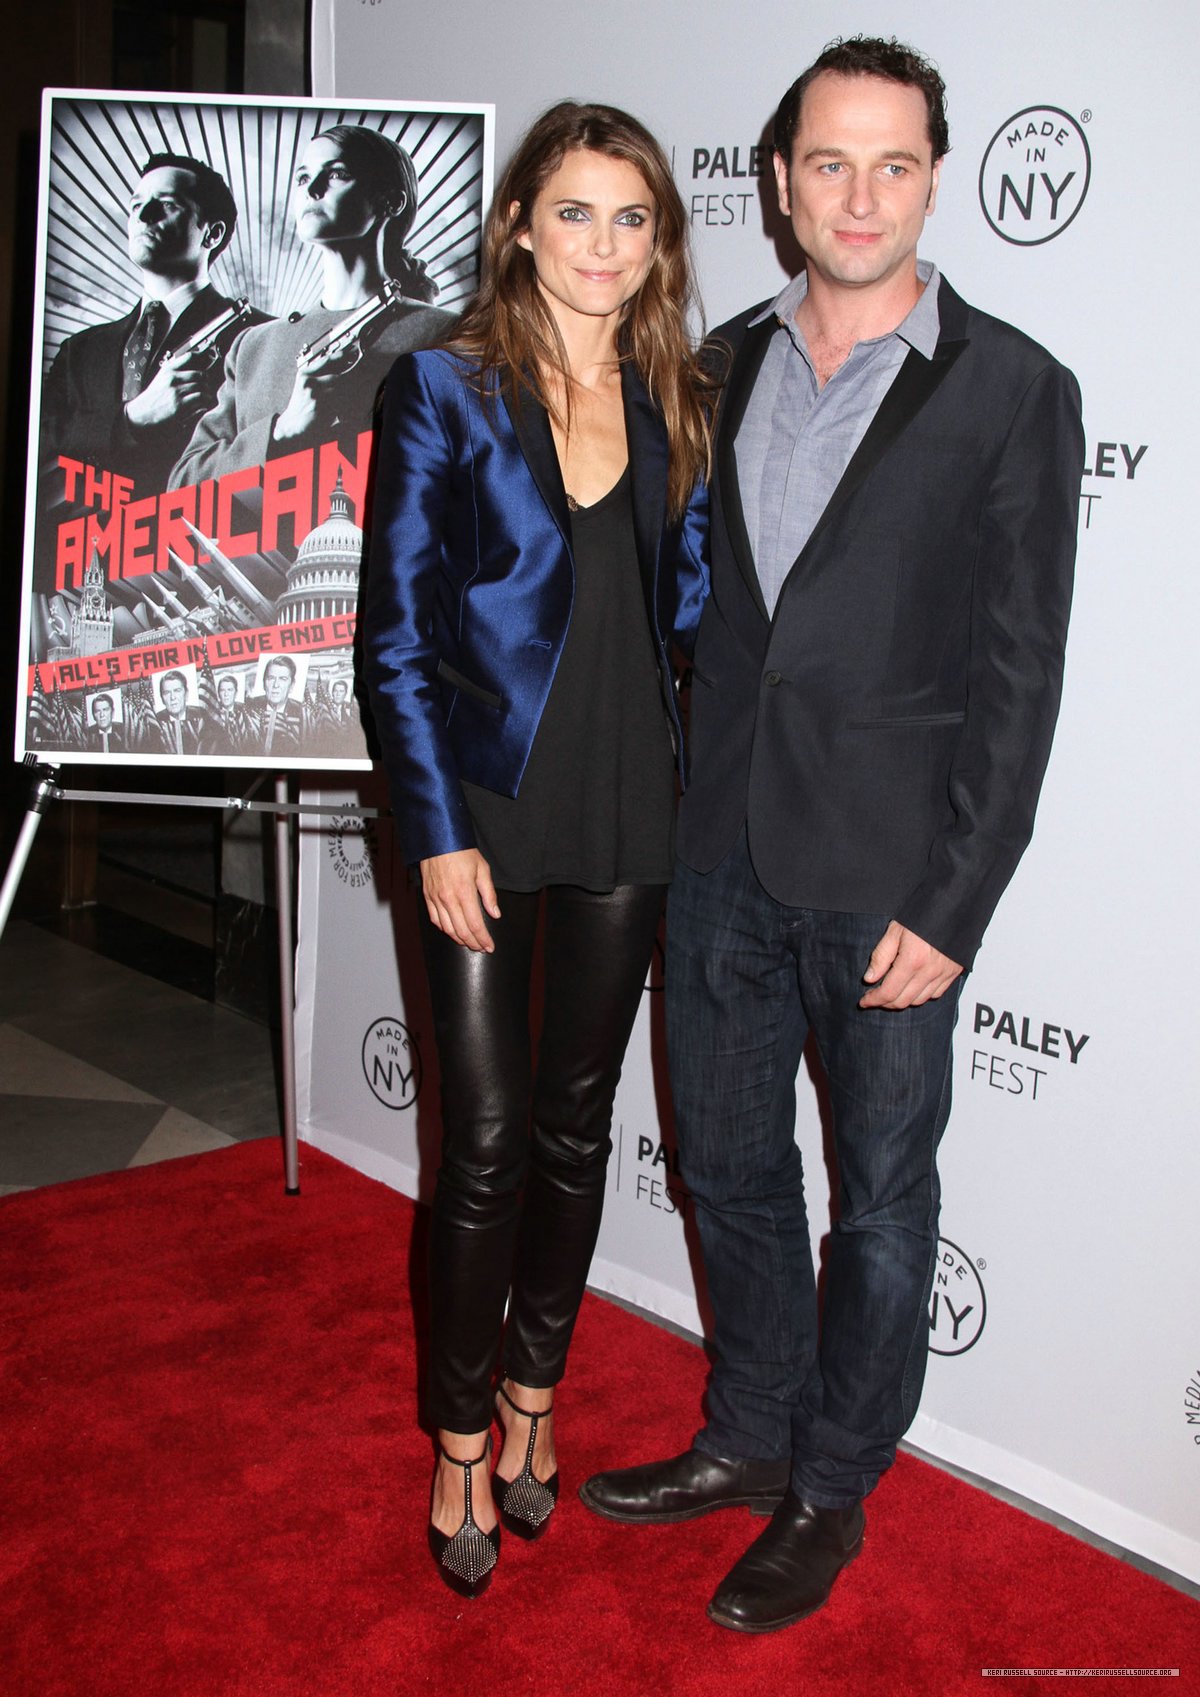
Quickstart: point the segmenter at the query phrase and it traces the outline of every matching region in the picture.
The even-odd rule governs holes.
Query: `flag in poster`
[[[478,281],[481,223],[492,185],[492,108],[415,102],[369,104],[48,90],[44,100],[35,342],[16,753],[45,759],[350,770],[368,764],[353,659],[377,395],[397,355],[443,340]]]

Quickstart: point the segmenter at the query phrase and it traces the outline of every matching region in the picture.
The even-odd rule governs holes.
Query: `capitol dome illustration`
[[[340,469],[330,497],[330,516],[304,539],[287,574],[287,586],[278,603],[276,617],[280,624],[293,624],[308,620],[354,613],[357,604],[364,533],[353,523]]]

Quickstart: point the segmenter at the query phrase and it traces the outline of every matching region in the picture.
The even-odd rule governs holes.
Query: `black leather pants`
[[[565,885],[533,893],[498,891],[502,920],[488,922],[496,945],[491,955],[469,951],[433,927],[422,907],[422,930],[442,1076],[443,1145],[433,1207],[431,1250],[432,1351],[427,1409],[433,1425],[454,1432],[478,1432],[491,1420],[491,1385],[511,1286],[503,1371],[529,1387],[550,1387],[561,1378],[601,1219],[614,1095],[650,958],[664,891],[660,886],[626,885],[604,895]],[[533,1072],[529,1007],[534,941],[543,893],[545,898],[543,1027]]]

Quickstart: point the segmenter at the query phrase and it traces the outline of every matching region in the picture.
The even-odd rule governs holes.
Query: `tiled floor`
[[[0,1194],[203,1151],[245,1139],[279,1134],[279,1114],[272,1035],[265,1027],[25,921],[11,921],[0,941]]]

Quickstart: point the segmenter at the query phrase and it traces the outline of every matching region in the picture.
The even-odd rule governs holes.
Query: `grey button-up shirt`
[[[747,531],[768,612],[773,615],[784,580],[801,552],[911,348],[932,359],[939,333],[938,295],[939,273],[931,262],[917,261],[917,275],[925,288],[911,311],[892,333],[856,344],[847,359],[821,390],[796,314],[807,293],[807,276],[801,273],[751,323],[752,327],[774,315],[779,326],[769,345],[734,445]]]

